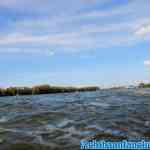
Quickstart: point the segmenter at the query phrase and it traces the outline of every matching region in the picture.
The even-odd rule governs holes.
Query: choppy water
[[[26,145],[29,150],[36,146],[35,150],[42,149],[42,150],[47,149],[53,150],[54,149],[62,150],[69,149],[76,150],[80,149],[79,144],[81,139],[103,139],[116,140],[127,139],[132,140],[144,138],[149,139],[150,137],[150,90],[141,90],[137,89],[127,90],[103,90],[95,92],[71,93],[46,95],[30,96],[6,97],[0,97],[0,149],[4,150],[7,149],[17,150],[14,145],[16,143],[24,143],[32,144],[32,146]]]

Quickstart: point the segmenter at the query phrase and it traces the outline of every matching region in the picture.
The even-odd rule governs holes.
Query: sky
[[[104,87],[134,84],[141,82],[150,82],[150,0],[63,0],[0,0],[0,87],[15,86],[30,86],[40,84],[62,85],[69,86],[92,85],[96,85]]]

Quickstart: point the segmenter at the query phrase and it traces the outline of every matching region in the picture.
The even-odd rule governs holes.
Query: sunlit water
[[[0,97],[0,149],[7,149],[11,145],[17,143],[26,143],[30,144],[46,146],[47,149],[56,149],[60,150],[67,149],[76,150],[80,149],[80,140],[85,139],[89,140],[94,138],[99,139],[121,140],[122,139],[134,140],[138,140],[142,138],[149,139],[150,137],[150,90],[143,90],[135,89],[127,90],[103,90],[95,92],[68,93],[62,94],[39,95],[35,96],[27,96],[5,97]]]

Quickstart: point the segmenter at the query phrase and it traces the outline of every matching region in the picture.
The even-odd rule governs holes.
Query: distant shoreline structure
[[[31,87],[12,87],[4,88],[0,88],[0,97],[5,96],[9,96],[26,95],[33,95],[46,94],[63,93],[79,92],[94,91],[100,90],[101,89],[97,86],[93,86],[79,87],[68,87],[58,86],[42,85],[36,85],[38,86],[34,86],[30,88]]]

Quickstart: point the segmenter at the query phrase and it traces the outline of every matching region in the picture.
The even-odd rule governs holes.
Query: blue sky
[[[150,82],[150,15],[150,0],[84,0],[33,0],[1,0],[0,3],[0,81],[0,87],[13,86],[30,86],[38,84],[67,85],[97,85],[106,87],[116,85],[123,85],[134,84],[143,81]]]

